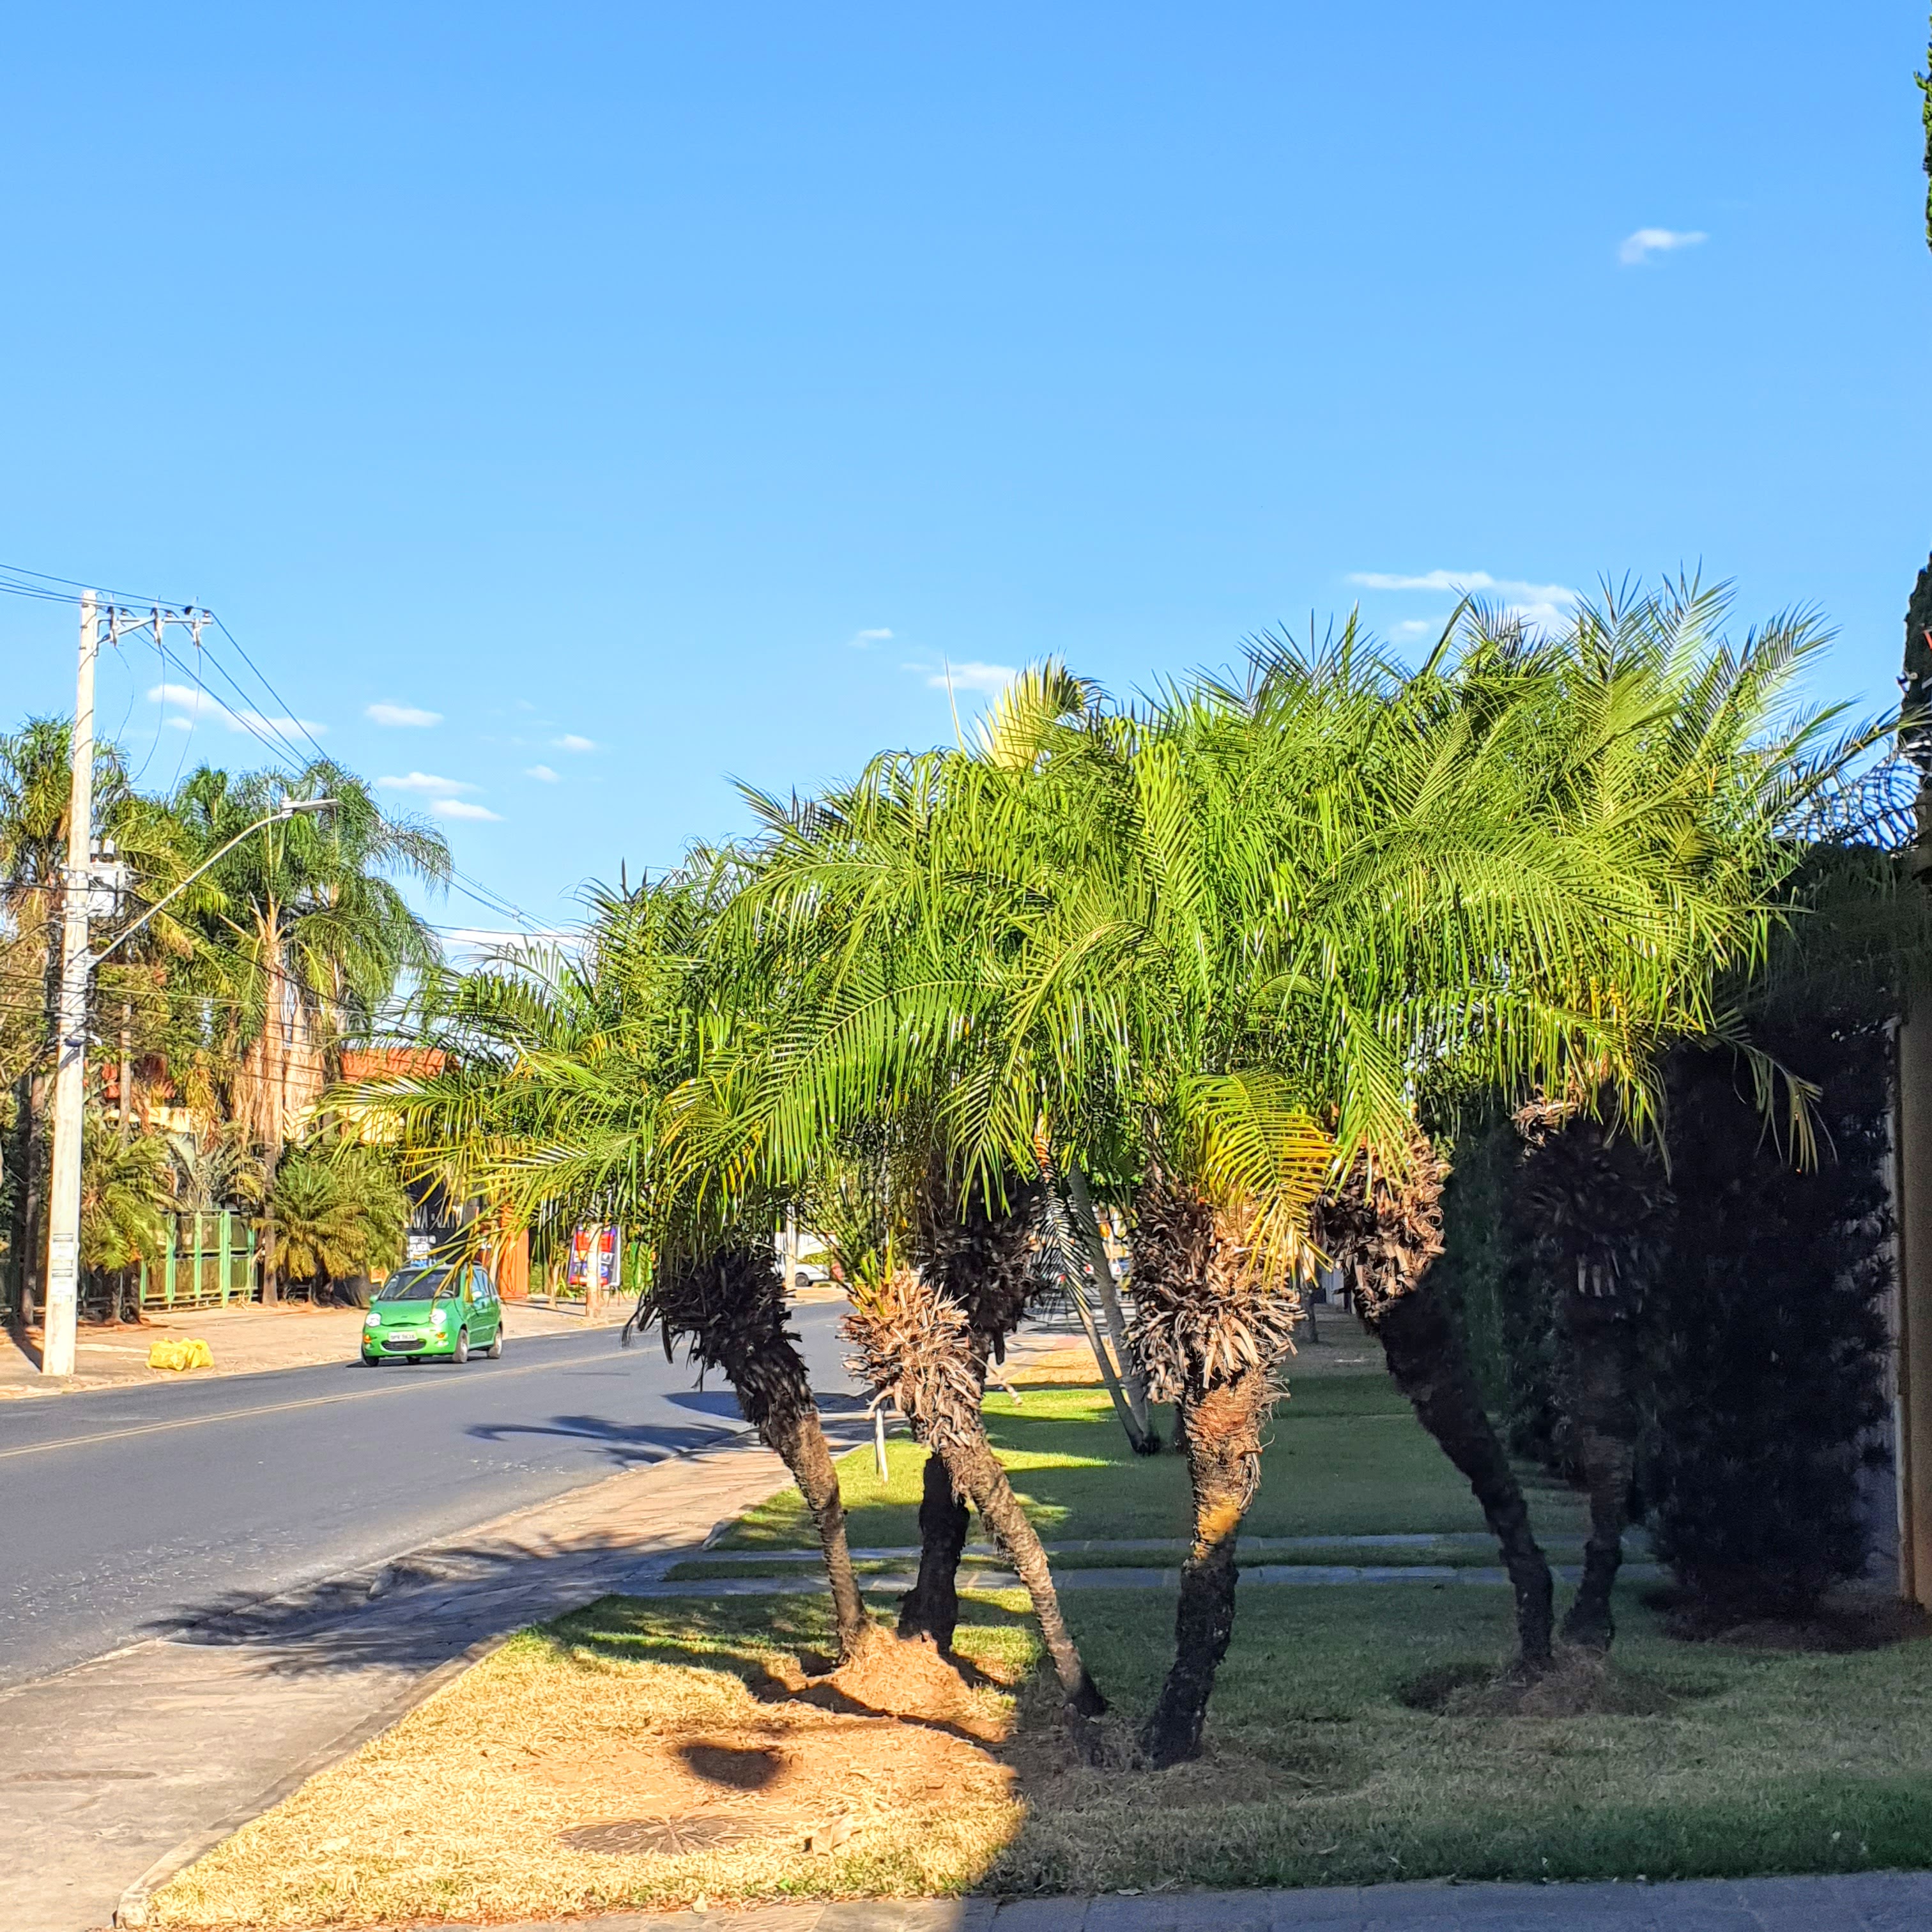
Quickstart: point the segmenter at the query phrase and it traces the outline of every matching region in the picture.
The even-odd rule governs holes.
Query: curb
[[[123,1892],[112,1916],[115,1927],[140,1928],[147,1924],[147,1903],[151,1896],[194,1860],[287,1796],[306,1780],[339,1760],[440,1693],[447,1684],[510,1640],[514,1630],[478,1642],[458,1657],[451,1658],[348,1728],[240,1807],[171,1849]]]

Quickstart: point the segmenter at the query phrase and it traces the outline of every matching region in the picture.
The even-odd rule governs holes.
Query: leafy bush
[[[281,1162],[268,1200],[274,1221],[275,1264],[290,1280],[323,1282],[356,1274],[392,1268],[400,1259],[410,1205],[389,1162],[379,1149],[350,1141],[293,1150]]]
[[[1728,1054],[1685,1057],[1672,1071],[1673,1178],[1683,1207],[1668,1264],[1653,1294],[1646,1321],[1654,1446],[1646,1479],[1658,1552],[1714,1617],[1804,1614],[1832,1585],[1858,1575],[1866,1562],[1869,1532],[1861,1506],[1862,1472],[1886,1465],[1875,1432],[1886,1417],[1885,1296],[1891,1284],[1890,1213],[1882,1168],[1887,1130],[1888,1038],[1878,1020],[1835,1024],[1829,1016],[1762,1041],[1822,1087],[1819,1162],[1798,1172],[1767,1143],[1762,1121]]]

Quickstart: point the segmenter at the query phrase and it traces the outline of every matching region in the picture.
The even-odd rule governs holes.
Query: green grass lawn
[[[1171,1658],[1174,1596],[1160,1591],[1070,1592],[1062,1606],[1111,1708],[1114,1768],[1072,1763],[1024,1594],[968,1589],[956,1646],[995,1680],[967,1694],[1000,1720],[940,1776],[872,1781],[844,1731],[811,1742],[810,1725],[848,1724],[868,1708],[794,1700],[796,1658],[831,1648],[824,1595],[716,1598],[697,1580],[688,1598],[605,1599],[521,1637],[189,1868],[156,1899],[158,1923],[242,1928],[551,1918],[603,1908],[800,1898],[1366,1883],[1400,1879],[1626,1880],[1850,1870],[1932,1864],[1932,1642],[1840,1654],[1790,1654],[1672,1641],[1639,1589],[1620,1589],[1612,1696],[1563,1715],[1507,1711],[1488,1690],[1514,1646],[1510,1592],[1423,1582],[1302,1588],[1244,1584],[1198,1762],[1160,1773],[1122,1768]],[[1252,1534],[1459,1532],[1481,1524],[1467,1492],[1382,1375],[1360,1356],[1303,1378],[1274,1419]],[[809,1798],[846,1786],[853,1832],[829,1856],[806,1856],[797,1817],[740,1841],[679,1856],[602,1857],[571,1846],[569,1830],[636,1808],[636,1764],[660,1764],[685,1737],[815,1750]],[[988,1402],[989,1429],[1047,1539],[1184,1535],[1188,1515],[1180,1459],[1132,1457],[1100,1390],[1056,1388]],[[841,1467],[856,1546],[912,1545],[921,1452],[898,1442],[883,1484],[864,1450]],[[750,1552],[810,1546],[810,1529],[795,1492],[749,1512],[722,1542]],[[469,1792],[505,1828],[478,1835],[457,1803],[447,1832],[424,1830],[423,1790]],[[1540,1529],[1552,1540],[1583,1528],[1581,1502],[1545,1484],[1532,1490]],[[886,1736],[916,1754],[958,1745],[951,1722],[918,1718]]]
[[[1024,1822],[964,1886],[1006,1892],[1362,1883],[1400,1878],[1650,1879],[1921,1866],[1932,1860],[1932,1644],[1844,1655],[1796,1657],[1672,1642],[1634,1592],[1621,1593],[1618,1667],[1663,1709],[1654,1715],[1532,1718],[1435,1714],[1406,1702],[1431,1682],[1474,1680],[1493,1671],[1510,1643],[1508,1592],[1340,1586],[1317,1591],[1245,1590],[1210,1718],[1208,1760],[1160,1774],[1069,1768],[1055,1750],[1051,1699],[1026,1700],[1018,1750]],[[829,1640],[822,1599],[604,1601],[557,1625],[560,1639],[607,1658],[720,1669],[756,1682],[770,1654]],[[1124,1730],[1148,1710],[1170,1657],[1172,1598],[1125,1591],[1069,1596],[1065,1610]],[[969,1655],[1023,1666],[1039,1653],[1023,1595],[974,1592],[964,1599],[960,1648]]]
[[[1482,1531],[1483,1517],[1468,1490],[1382,1372],[1361,1370],[1299,1381],[1271,1420],[1260,1490],[1243,1528],[1255,1536]],[[988,1432],[1042,1537],[1047,1540],[1187,1536],[1190,1513],[1184,1461],[1177,1454],[1134,1457],[1100,1389],[1046,1388],[988,1396],[985,1407]],[[888,1443],[889,1478],[881,1485],[869,1448],[842,1458],[838,1471],[855,1546],[912,1547],[918,1543],[916,1511],[925,1452],[902,1438]],[[791,1490],[748,1514],[716,1546],[722,1549],[808,1548],[816,1541],[801,1498]],[[1546,1481],[1532,1486],[1538,1527],[1552,1536],[1580,1536],[1587,1526],[1582,1498]],[[1164,1437],[1172,1434],[1172,1415],[1156,1412]]]

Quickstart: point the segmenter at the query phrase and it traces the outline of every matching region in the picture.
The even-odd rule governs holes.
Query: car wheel
[[[452,1360],[459,1366],[466,1363],[470,1352],[467,1328],[460,1330],[452,1348]]]
[[[794,1275],[794,1288],[802,1289],[808,1288],[811,1285],[811,1277],[802,1270]]]
[[[361,1359],[364,1365],[370,1367],[378,1367],[381,1366],[382,1358],[379,1355],[371,1354],[365,1351],[362,1353]]]
[[[503,1352],[504,1333],[502,1324],[500,1320],[495,1334],[487,1352],[488,1356],[492,1360],[500,1358]]]

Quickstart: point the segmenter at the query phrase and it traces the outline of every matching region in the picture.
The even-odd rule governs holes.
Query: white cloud
[[[366,706],[364,716],[379,725],[394,728],[430,728],[443,722],[443,714],[435,711],[380,700]]]
[[[455,798],[444,798],[434,801],[430,809],[448,819],[470,821],[500,822],[500,815],[475,802]]]
[[[974,661],[952,663],[935,671],[924,665],[908,665],[904,668],[926,672],[928,687],[943,690],[966,691],[998,694],[1018,674],[1014,668]]]
[[[550,741],[555,748],[574,753],[587,753],[598,748],[595,741],[578,734],[566,734]]]
[[[479,788],[474,784],[413,770],[405,776],[383,776],[376,781],[380,788],[429,794],[446,795],[477,790]]]
[[[1415,575],[1377,572],[1351,572],[1347,580],[1367,588],[1384,590],[1468,592],[1495,590],[1505,597],[1540,604],[1571,605],[1579,601],[1580,593],[1567,586],[1536,584],[1522,580],[1499,579],[1484,571],[1459,572],[1439,569]]]
[[[1447,620],[1442,618],[1402,620],[1392,626],[1392,635],[1397,639],[1414,640],[1426,637],[1439,637]]]
[[[539,764],[526,769],[525,776],[545,783],[554,784],[559,782],[559,775],[552,769],[545,764]]]
[[[868,650],[882,642],[891,640],[895,634],[888,627],[860,629],[848,640],[849,647],[860,650]]]
[[[1531,629],[1547,631],[1560,630],[1569,620],[1571,613],[1568,608],[1545,601],[1526,603],[1511,603],[1506,607],[1508,614],[1517,618]]]
[[[176,714],[165,719],[167,724],[186,729],[196,720],[206,716],[237,733],[248,731],[290,737],[304,733],[312,736],[326,731],[326,726],[316,721],[272,716],[247,708],[231,707],[201,687],[165,682],[148,689],[148,701],[160,704]]]
[[[1618,248],[1618,260],[1625,266],[1645,263],[1654,253],[1667,252],[1700,244],[1709,238],[1702,231],[1675,231],[1658,227],[1640,228],[1623,240]]]

